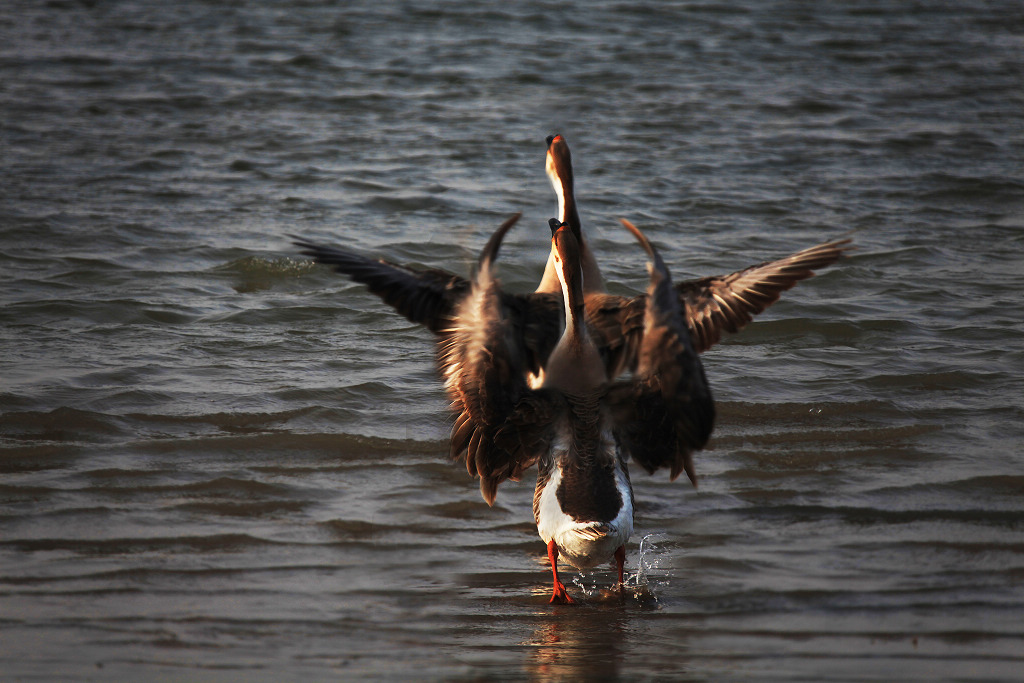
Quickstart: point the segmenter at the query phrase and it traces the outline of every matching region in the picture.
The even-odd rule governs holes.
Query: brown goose
[[[683,470],[696,483],[690,453],[704,446],[713,425],[714,409],[697,353],[713,346],[724,332],[736,332],[791,286],[841,257],[850,240],[827,242],[776,261],[763,263],[731,274],[672,285],[663,262],[643,236],[628,224],[651,258],[649,291],[635,298],[613,297],[587,285],[587,272],[600,283],[596,262],[583,241],[572,191],[571,162],[566,144],[562,161],[549,163],[551,180],[561,182],[560,217],[553,229],[552,267],[559,288],[520,295],[503,292],[493,278],[493,264],[503,237],[520,216],[513,216],[495,233],[480,259],[478,273],[472,280],[438,269],[417,270],[296,238],[301,251],[361,282],[408,319],[425,325],[438,336],[441,367],[458,416],[452,435],[452,454],[465,460],[469,473],[479,476],[482,496],[492,505],[499,483],[540,465],[534,513],[551,560],[554,579],[552,602],[571,602],[556,575],[559,555],[578,567],[593,566],[615,555],[621,583],[625,543],[632,529],[632,498],[625,462],[629,456],[648,471],[669,467],[673,479]],[[614,381],[624,370],[633,370],[632,379]],[[548,149],[565,144],[552,137]],[[564,467],[575,458],[585,466]],[[532,387],[526,378],[541,378]]]
[[[583,236],[581,223],[575,197],[574,180],[570,150],[566,141],[561,135],[553,135],[546,138],[547,148],[545,168],[558,202],[558,222],[568,224],[580,246],[580,259],[585,279],[584,292],[596,292],[603,291],[603,280],[596,261]],[[553,246],[536,292],[559,292],[561,286],[557,276],[554,263],[555,251]]]
[[[627,223],[651,258],[649,286],[643,320],[643,337],[634,378],[610,383],[604,362],[585,325],[584,284],[581,247],[568,223],[552,219],[553,260],[562,295],[565,323],[558,342],[549,355],[541,387],[531,389],[523,374],[525,351],[518,344],[504,295],[493,276],[493,263],[507,227],[498,230],[485,248],[469,293],[458,305],[440,358],[454,409],[459,412],[452,436],[452,455],[465,458],[470,473],[479,476],[484,497],[492,502],[498,484],[506,478],[517,478],[529,465],[539,464],[533,507],[538,531],[547,546],[553,579],[552,603],[573,603],[558,575],[558,558],[582,570],[615,558],[621,587],[625,557],[625,544],[633,530],[633,507],[627,460],[631,457],[649,471],[668,466],[674,479],[683,470],[695,481],[690,453],[704,446],[713,427],[714,407],[699,358],[693,347],[665,266],[644,236]]]

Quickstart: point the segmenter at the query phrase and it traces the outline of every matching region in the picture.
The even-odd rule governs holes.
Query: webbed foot
[[[548,543],[548,555],[551,566],[553,579],[553,592],[549,604],[572,604],[575,602],[568,594],[564,585],[558,578],[557,563],[559,552],[557,544],[553,540]]]

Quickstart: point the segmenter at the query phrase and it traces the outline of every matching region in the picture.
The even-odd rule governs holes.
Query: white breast
[[[557,464],[553,465],[551,474],[540,496],[538,508],[538,533],[545,543],[554,540],[560,551],[560,557],[578,569],[588,569],[609,560],[617,549],[627,541],[633,531],[633,509],[630,485],[616,458],[615,482],[623,504],[616,518],[610,522],[577,522],[563,512],[559,506],[556,493],[562,478],[561,467]]]

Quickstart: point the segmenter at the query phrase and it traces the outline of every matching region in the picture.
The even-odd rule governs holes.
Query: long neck
[[[558,215],[560,222],[568,224],[578,241],[583,244],[580,219],[574,193],[574,185],[571,168],[558,172],[553,164],[548,164],[548,174],[558,202]]]
[[[547,363],[544,384],[566,392],[581,395],[596,390],[606,382],[604,366],[599,353],[586,328],[584,296],[584,275],[580,260],[579,246],[570,229],[562,228],[552,241],[555,255],[555,270],[563,296],[566,324],[562,335]]]
[[[595,259],[591,251],[581,239],[581,263],[584,273],[583,288],[584,292],[603,292],[603,281]],[[535,291],[538,292],[555,293],[560,291],[561,285],[557,274],[556,257],[553,247],[549,255],[541,281]]]
[[[563,261],[563,268],[556,268],[556,272],[560,282],[564,301],[566,326],[563,335],[563,339],[567,339],[574,347],[584,343],[592,343],[585,327],[585,313],[582,268],[577,264],[567,264]]]

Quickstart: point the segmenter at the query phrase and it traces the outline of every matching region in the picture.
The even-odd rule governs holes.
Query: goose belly
[[[577,569],[589,569],[610,560],[616,550],[625,544],[633,531],[633,509],[631,488],[627,475],[617,462],[614,473],[615,487],[621,499],[621,506],[613,519],[606,521],[595,520],[591,521],[575,519],[563,511],[558,499],[558,489],[563,479],[561,465],[553,466],[549,477],[538,492],[537,503],[535,511],[539,535],[546,544],[554,540],[559,549],[559,556]]]

